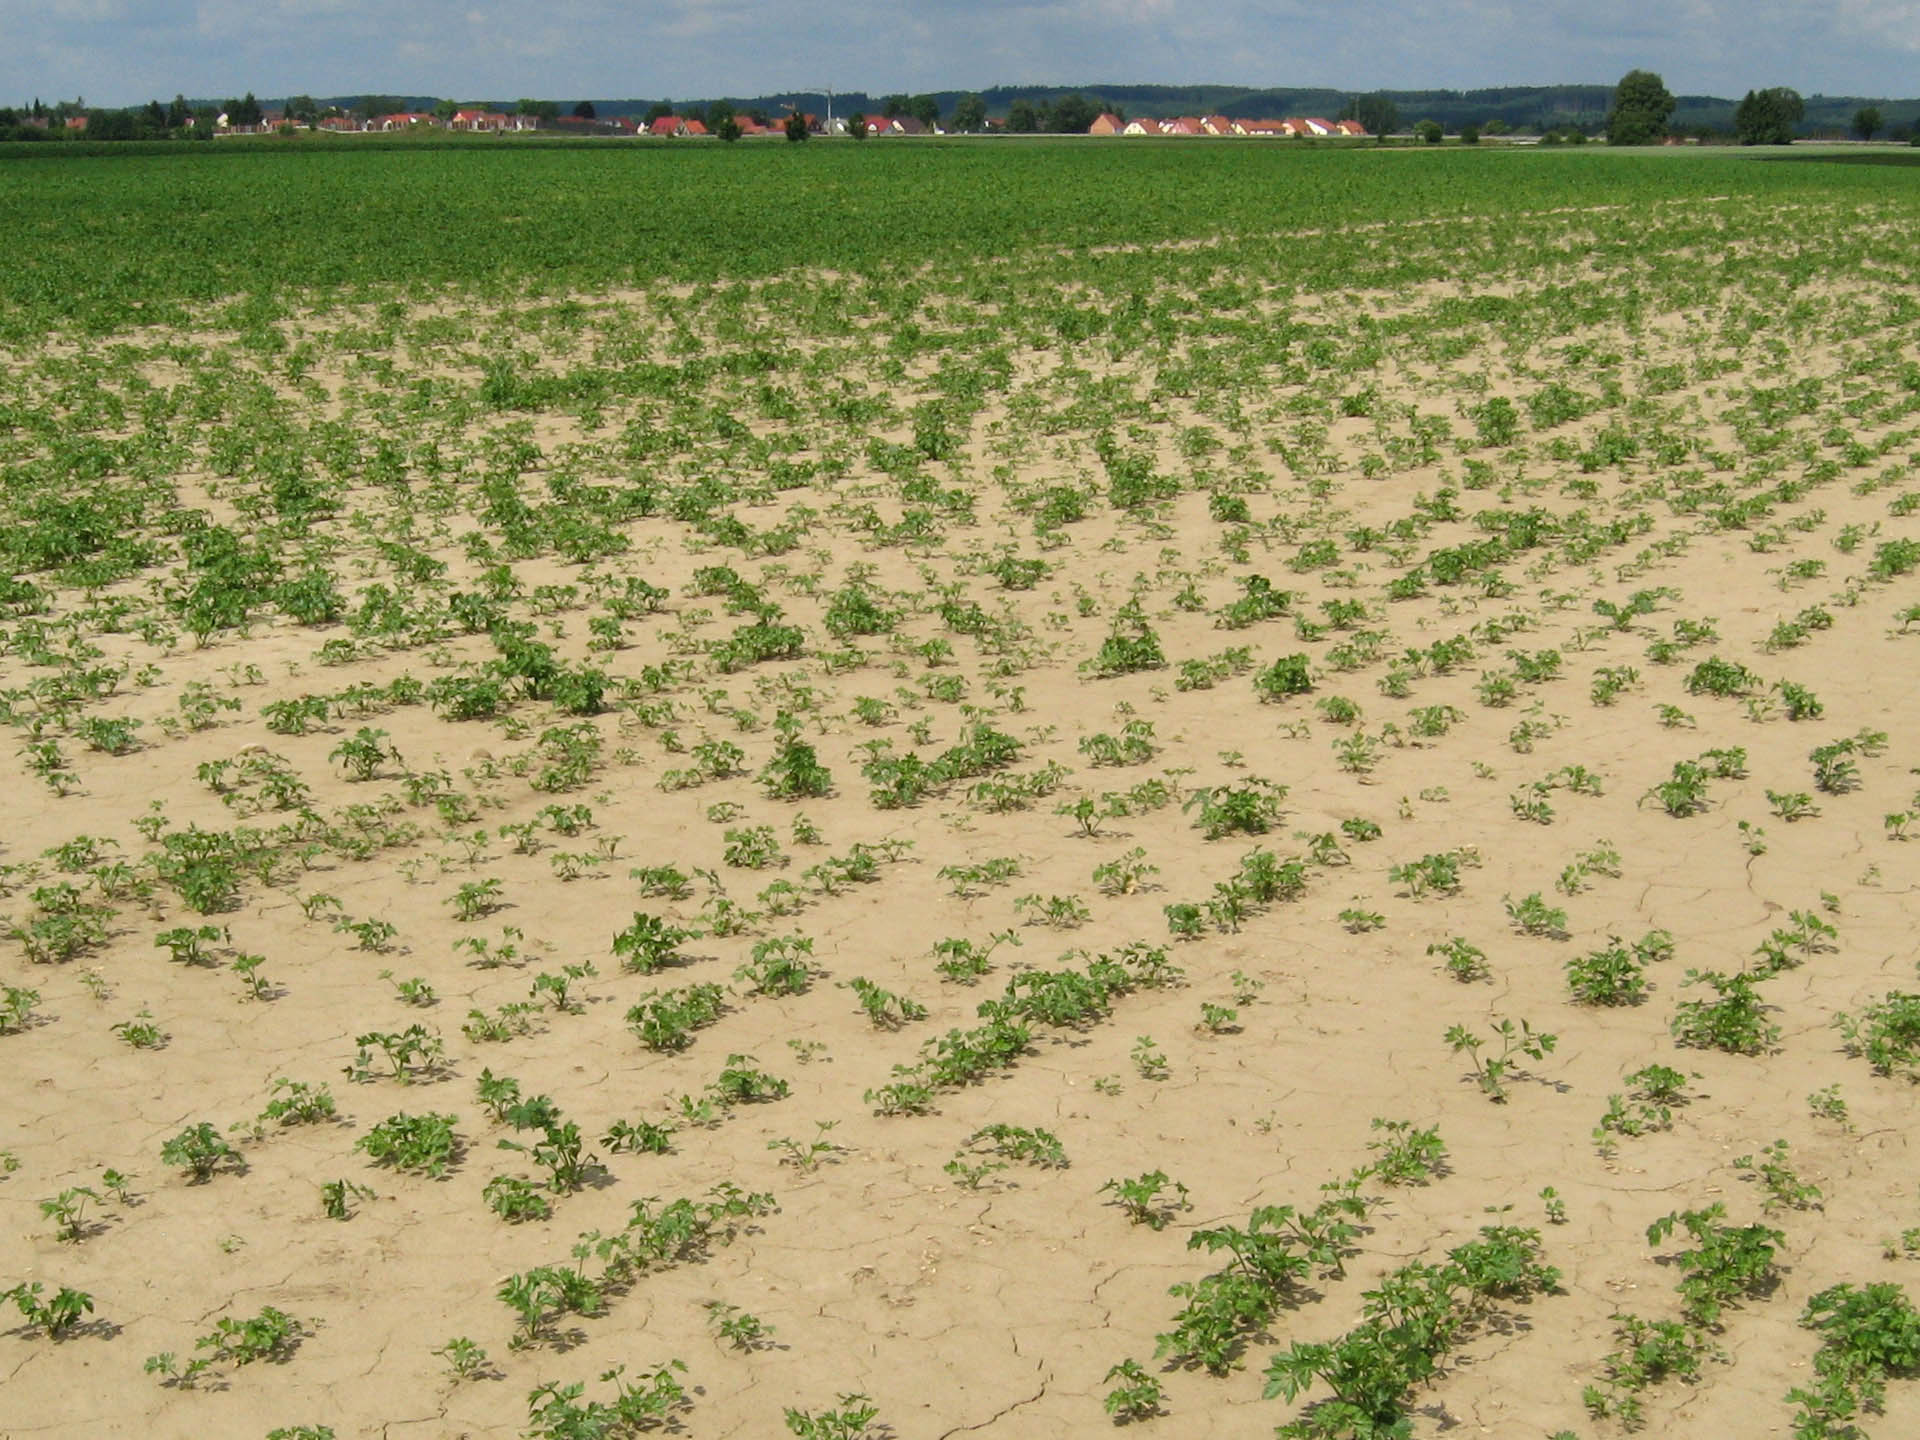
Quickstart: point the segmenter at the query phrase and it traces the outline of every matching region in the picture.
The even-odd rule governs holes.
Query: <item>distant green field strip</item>
[[[15,339],[62,327],[101,330],[183,319],[177,308],[231,297],[465,290],[560,291],[609,285],[764,276],[807,265],[893,277],[922,266],[1052,250],[1306,231],[1335,236],[1372,224],[1443,218],[1501,218],[1553,208],[1632,207],[1729,195],[1786,203],[1865,199],[1907,189],[1900,177],[1867,167],[1756,165],[1739,155],[1282,149],[1276,144],[1160,144],[1053,142],[545,147],[525,145],[370,148],[282,142],[174,148],[157,153],[48,155],[45,145],[0,153],[0,228],[10,260],[0,271],[0,334]]]

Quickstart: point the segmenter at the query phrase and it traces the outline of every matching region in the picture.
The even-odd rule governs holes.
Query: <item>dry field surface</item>
[[[1619,207],[1381,226],[1358,238],[1428,276],[1316,288],[1285,267],[1286,236],[1166,252],[1166,280],[1117,293],[1042,255],[879,281],[830,273],[499,302],[451,293],[20,346],[0,387],[7,551],[0,704],[11,729],[0,862],[0,1283],[0,1437],[809,1435],[817,1438],[1358,1435],[1827,1435],[1920,1433],[1920,1326],[1905,1298],[1920,1252],[1916,865],[1920,820],[1920,394],[1908,207],[1854,198],[1782,219],[1740,198],[1640,210],[1637,249]],[[1444,258],[1519,235],[1529,253],[1449,279]]]

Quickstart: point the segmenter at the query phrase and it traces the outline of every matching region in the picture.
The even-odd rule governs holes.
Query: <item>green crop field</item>
[[[662,1432],[836,1440],[1188,1435],[1896,1436],[1920,1431],[1920,1154],[1916,1133],[1920,643],[1920,173],[1898,153],[1283,148],[1250,144],[362,145],[269,141],[141,151],[39,145],[0,163],[0,1295],[5,1424],[42,1437],[436,1435],[602,1440]]]
[[[166,146],[161,153],[58,153],[29,145],[0,156],[0,230],[10,243],[0,287],[0,333],[20,337],[50,326],[113,327],[178,320],[177,306],[236,296],[324,298],[390,289],[417,295],[452,285],[491,294],[761,276],[812,266],[883,279],[936,266],[951,273],[975,259],[1216,237],[1258,241],[1275,233],[1316,232],[1261,260],[1295,283],[1374,283],[1394,275],[1394,256],[1340,237],[1367,225],[1468,218],[1521,226],[1495,249],[1455,255],[1457,269],[1480,272],[1513,263],[1529,215],[1559,207],[1640,206],[1736,197],[1771,206],[1882,201],[1906,176],[1812,164],[1759,164],[1742,154],[1287,149],[1261,142],[1196,145],[970,142],[862,146],[398,145],[367,142]],[[1141,284],[1139,266],[1116,258],[1075,277],[1103,287]],[[1623,243],[1637,231],[1630,218],[1597,221],[1605,243]]]

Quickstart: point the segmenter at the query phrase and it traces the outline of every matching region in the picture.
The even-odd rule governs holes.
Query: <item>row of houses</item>
[[[1316,117],[1300,117],[1275,120],[1242,120],[1219,115],[1157,119],[1149,117],[1127,120],[1110,113],[1104,113],[1093,122],[1088,133],[1098,136],[1247,136],[1289,138],[1346,137],[1365,137],[1369,132],[1354,120],[1330,121]]]
[[[316,128],[333,133],[393,133],[431,127],[473,133],[509,133],[545,129],[589,134],[687,138],[709,137],[711,128],[700,118],[670,114],[647,120],[626,115],[601,119],[565,116],[542,120],[533,116],[466,108],[447,118],[424,112],[402,112],[371,117],[331,116],[319,119]],[[1224,116],[1125,119],[1105,112],[1093,122],[1088,133],[1095,136],[1243,136],[1289,138],[1366,137],[1369,133],[1358,121],[1300,117],[1272,120],[1236,119]],[[869,136],[915,136],[945,133],[913,116],[860,116]],[[268,111],[255,126],[230,125],[223,114],[218,123],[222,133],[272,132],[286,123],[286,116]],[[765,124],[747,115],[734,116],[742,136],[769,136],[783,134],[784,120]],[[803,117],[811,133],[846,134],[852,120],[838,117],[824,125],[819,117],[806,113]],[[78,117],[68,125],[83,128],[86,119]],[[990,129],[1002,129],[1004,123],[989,122]]]

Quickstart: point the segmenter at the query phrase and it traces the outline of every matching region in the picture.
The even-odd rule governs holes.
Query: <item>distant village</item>
[[[332,115],[301,123],[275,111],[263,112],[257,124],[234,124],[225,112],[216,118],[217,134],[273,133],[292,127],[338,133],[388,133],[433,129],[473,133],[561,132],[663,138],[699,138],[712,136],[716,129],[702,116],[671,114],[643,117],[538,116],[515,112],[463,109],[447,115],[424,112],[401,112],[372,116]],[[1084,133],[1096,136],[1152,136],[1175,137],[1230,136],[1282,138],[1369,137],[1369,131],[1357,121],[1302,117],[1275,119],[1240,119],[1223,116],[1127,119],[1113,112],[1100,113]],[[824,117],[800,111],[799,119],[809,134],[849,135],[855,125],[864,127],[865,137],[942,135],[960,132],[912,115]],[[742,113],[730,117],[740,137],[785,136],[787,123]],[[1007,121],[988,117],[980,128],[989,134],[1008,131]],[[72,117],[84,129],[84,117]]]

